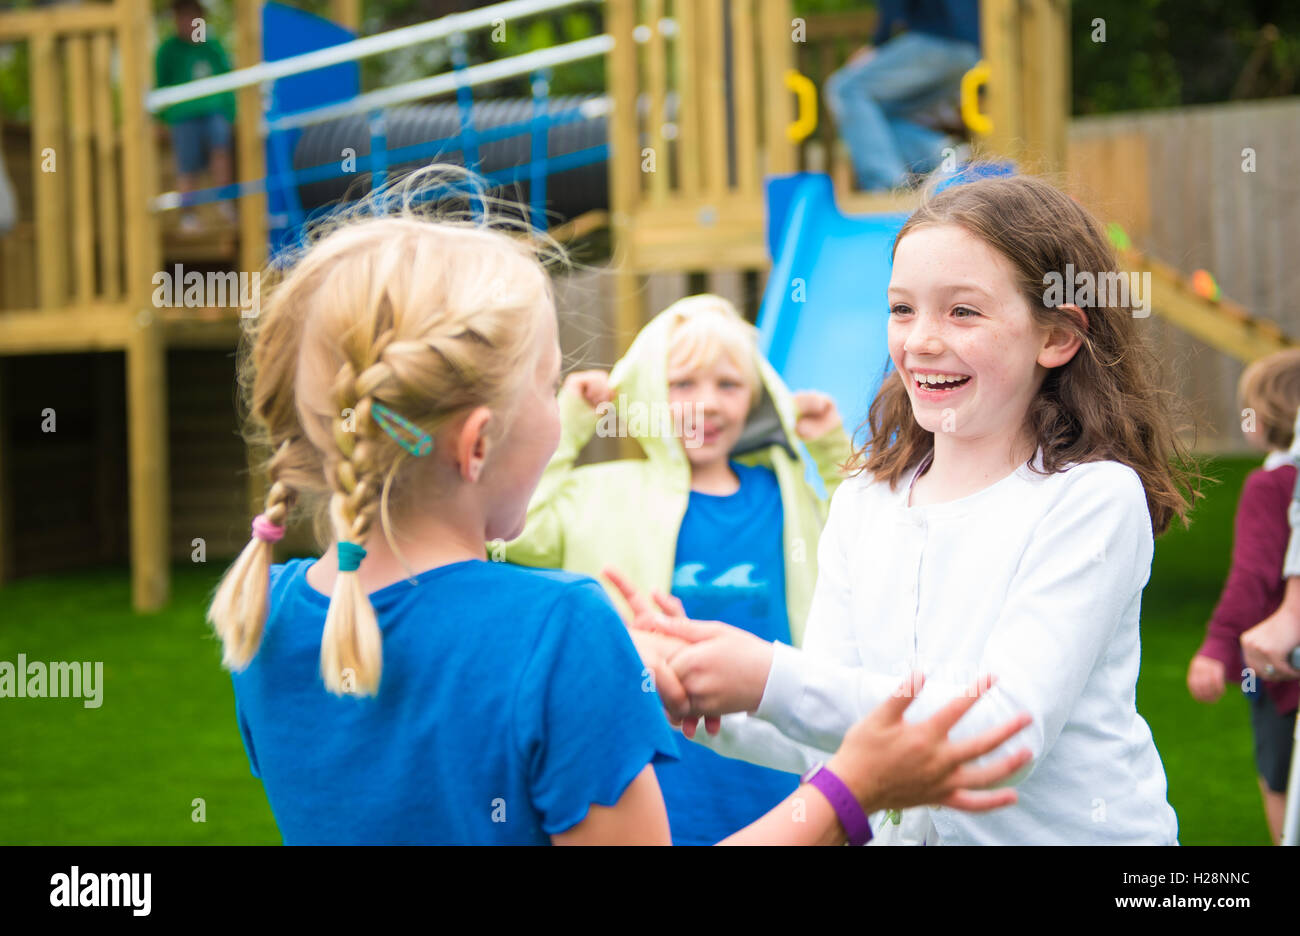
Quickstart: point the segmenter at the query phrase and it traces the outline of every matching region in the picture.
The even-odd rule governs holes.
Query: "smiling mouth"
[[[968,375],[948,374],[921,374],[913,373],[912,380],[916,389],[929,395],[938,396],[949,394],[969,383],[972,378]]]

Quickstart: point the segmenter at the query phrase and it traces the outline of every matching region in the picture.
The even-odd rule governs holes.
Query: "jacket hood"
[[[667,377],[673,314],[671,308],[660,313],[641,330],[625,355],[614,365],[610,377],[614,408],[608,419],[617,414],[618,428],[637,441],[649,461],[677,463],[686,470],[690,467],[681,440],[669,432],[655,430],[656,426],[670,426]],[[754,347],[753,352],[760,379],[761,399],[748,416],[745,428],[731,453],[733,458],[781,446],[795,461],[804,461],[802,446],[794,430],[796,414],[792,393],[765,358]]]

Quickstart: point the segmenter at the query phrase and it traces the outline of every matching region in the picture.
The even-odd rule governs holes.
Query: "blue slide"
[[[830,177],[820,174],[796,174],[767,180],[768,247],[774,261],[759,315],[760,349],[792,390],[817,389],[833,396],[850,436],[865,421],[868,408],[888,366],[886,292],[890,276],[892,244],[907,215],[902,213],[847,217],[837,209]]]

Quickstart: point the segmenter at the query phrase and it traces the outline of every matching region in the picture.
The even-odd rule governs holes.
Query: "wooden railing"
[[[161,267],[156,218],[148,208],[157,184],[156,152],[142,100],[151,80],[153,27],[149,0],[118,0],[0,14],[0,42],[27,42],[30,62],[31,113],[32,268],[3,270],[5,277],[24,277],[34,286],[32,307],[0,311],[0,353],[11,354],[75,350],[124,350],[126,365],[133,596],[136,608],[155,609],[166,603],[169,587],[167,548],[168,483],[164,330],[152,304],[152,276]]]
[[[32,238],[31,247],[6,250],[5,280],[27,281],[27,288],[9,288],[9,296],[30,300],[29,310],[72,309],[101,311],[121,308],[128,297],[128,279],[157,265],[142,263],[157,247],[147,206],[152,179],[152,145],[141,109],[122,104],[141,99],[149,61],[147,4],[122,1],[0,14],[0,41],[27,42],[30,73],[31,123],[30,191],[33,216],[31,227],[12,236]],[[114,59],[120,71],[120,83],[114,82]]]
[[[613,103],[610,124],[610,201],[619,339],[628,342],[644,319],[642,276],[655,271],[694,271],[705,269],[759,270],[766,265],[762,186],[765,175],[795,171],[798,151],[785,132],[795,116],[794,97],[785,85],[786,73],[795,66],[790,0],[605,0],[606,31],[616,42],[607,64],[607,82]]]

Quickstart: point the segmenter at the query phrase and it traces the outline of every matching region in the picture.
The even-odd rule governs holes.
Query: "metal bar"
[[[480,163],[477,138],[473,121],[473,96],[470,84],[461,80],[469,70],[464,37],[463,33],[452,38],[453,77],[457,78],[456,95],[460,125],[460,147],[466,168],[477,174]]]
[[[285,129],[325,122],[355,113],[457,91],[463,86],[470,87],[524,74],[556,65],[604,55],[613,48],[614,41],[611,36],[602,35],[494,62],[471,66],[460,73],[452,72],[400,84],[358,96],[349,101],[285,115],[266,125],[268,130]]]
[[[389,155],[387,146],[386,125],[384,111],[377,110],[371,114],[369,124],[370,138],[370,151],[368,159],[370,165],[372,189],[382,187],[388,176]]]
[[[448,15],[437,20],[397,29],[307,53],[249,67],[154,91],[146,96],[146,110],[155,112],[174,104],[355,60],[468,31],[491,26],[495,20],[527,16],[591,2],[595,0],[511,0],[506,2],[463,13]]]
[[[549,134],[550,122],[548,113],[549,91],[549,76],[544,70],[535,75],[532,83],[533,101],[533,118],[530,137],[530,224],[545,231],[549,226],[546,215],[546,187],[549,168]]]

